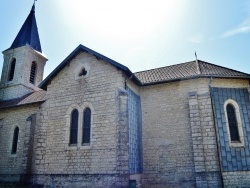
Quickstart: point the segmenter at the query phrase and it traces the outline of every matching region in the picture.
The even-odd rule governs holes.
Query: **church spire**
[[[33,49],[37,51],[42,52],[39,36],[36,22],[35,13],[35,3],[34,3],[30,12],[24,23],[21,28],[14,41],[9,49],[13,49],[18,47],[25,46],[26,44],[33,48]]]

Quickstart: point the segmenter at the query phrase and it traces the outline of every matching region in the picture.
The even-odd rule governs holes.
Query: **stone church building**
[[[129,187],[157,188],[178,187],[250,187],[250,89],[249,85],[250,75],[234,70],[199,60],[133,73],[125,66],[99,53],[84,46],[80,45],[43,80],[43,73],[47,58],[43,55],[40,43],[35,16],[35,5],[32,9],[9,49],[3,51],[4,60],[0,85],[0,183],[27,183],[39,187],[108,187],[112,188]]]

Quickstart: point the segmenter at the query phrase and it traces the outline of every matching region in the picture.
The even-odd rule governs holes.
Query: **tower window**
[[[83,145],[88,144],[90,143],[90,139],[91,127],[91,112],[90,108],[86,108],[83,113],[83,132],[82,143]]]
[[[227,104],[226,111],[227,109],[227,115],[228,119],[229,129],[231,140],[232,141],[240,141],[239,137],[238,124],[235,111],[234,106],[231,104]]]
[[[78,127],[78,110],[74,109],[71,114],[71,118],[70,133],[70,143],[68,144],[77,144]]]
[[[12,81],[14,77],[15,67],[16,63],[16,59],[14,58],[11,63],[9,75],[9,77],[8,81]]]
[[[30,76],[30,80],[29,78],[30,83],[34,84],[35,82],[36,71],[36,67],[37,67],[35,62],[32,62],[31,67]]]
[[[19,129],[17,126],[14,130],[13,140],[12,145],[12,149],[11,153],[14,154],[16,154],[17,150],[18,139]]]

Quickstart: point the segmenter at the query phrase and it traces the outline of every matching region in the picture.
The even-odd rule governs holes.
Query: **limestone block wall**
[[[39,111],[38,105],[26,105],[28,106],[10,108],[8,109],[1,109],[0,112],[0,182],[22,182],[26,181],[29,177],[28,176],[31,172],[33,160],[32,156],[33,148],[32,139],[33,141],[33,134],[35,127],[36,121],[37,119],[36,114],[39,115],[38,111]],[[13,140],[14,130],[17,126],[19,129],[18,141],[16,154],[11,154]]]
[[[152,187],[163,186],[179,187],[183,186],[190,187],[194,187],[211,183],[211,185],[219,185],[219,169],[215,134],[214,130],[210,96],[209,95],[209,79],[197,79],[178,82],[142,87],[140,92],[142,103],[143,139],[142,137],[143,147],[143,167],[144,169],[142,182],[145,187]],[[195,92],[196,99],[192,102],[190,99],[190,92]],[[202,157],[198,150],[202,146]],[[200,162],[203,169],[198,170]],[[204,184],[198,183],[206,179]],[[196,110],[192,111],[192,108],[198,108]],[[193,116],[197,113],[197,118]],[[197,128],[192,126],[197,125]]]
[[[125,80],[121,72],[113,66],[86,53],[81,53],[69,63],[51,82],[47,90],[46,102],[42,105],[41,114],[41,122],[39,130],[36,134],[37,139],[34,144],[37,145],[36,154],[36,160],[33,180],[38,184],[43,184],[48,180],[44,177],[48,175],[53,178],[57,175],[74,175],[81,174],[85,184],[87,183],[95,185],[96,178],[108,187],[127,185],[128,181],[128,161],[127,120],[126,102],[127,95],[122,90]],[[92,113],[91,124],[91,138],[90,145],[81,145],[83,111],[86,107],[90,108]],[[78,144],[74,146],[69,146],[70,115],[73,109],[79,110]],[[105,177],[114,178],[117,185],[113,185],[112,181],[106,182]],[[88,72],[85,76],[78,76],[83,68]],[[52,184],[54,180],[50,180],[47,184]],[[73,182],[69,179],[69,184]]]
[[[197,92],[189,92],[189,104],[190,118],[192,134],[193,148],[195,169],[196,183],[196,187],[222,187],[221,176],[219,158],[217,146],[216,134],[213,116],[212,105],[210,96],[209,92],[198,95]]]

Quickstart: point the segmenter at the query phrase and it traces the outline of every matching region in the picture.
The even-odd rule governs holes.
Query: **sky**
[[[43,54],[49,59],[45,67],[44,78],[57,66],[80,44],[81,44],[126,66],[133,72],[140,71],[182,63],[195,60],[195,50],[199,59],[208,62],[240,71],[250,74],[250,1],[248,0],[171,0],[104,0],[59,0],[38,0],[36,3],[36,18]],[[10,47],[22,25],[27,17],[33,4],[33,0],[0,0],[0,50],[3,51]],[[3,56],[0,62],[0,68],[2,71]]]

